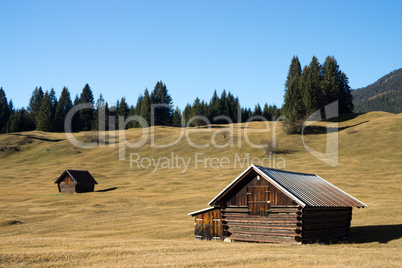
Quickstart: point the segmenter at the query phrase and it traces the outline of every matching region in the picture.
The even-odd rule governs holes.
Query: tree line
[[[300,132],[303,123],[306,118],[313,113],[319,110],[325,119],[324,107],[333,102],[338,101],[339,114],[352,113],[354,108],[352,95],[347,75],[341,71],[335,58],[328,56],[322,66],[314,55],[310,63],[311,64],[304,66],[303,71],[300,62],[297,56],[294,56],[291,61],[285,85],[284,105],[282,107],[282,113],[286,118],[284,121],[284,130],[288,133],[296,133]]]
[[[239,99],[224,89],[220,95],[215,90],[209,102],[196,98],[192,103],[188,103],[182,112],[178,107],[173,108],[173,100],[168,91],[166,86],[162,81],[158,81],[152,91],[145,89],[143,94],[139,96],[135,105],[129,105],[124,97],[111,106],[105,101],[102,95],[95,101],[91,88],[87,83],[81,93],[72,101],[68,89],[64,87],[58,100],[54,89],[44,92],[41,87],[34,89],[27,108],[14,109],[12,101],[8,102],[4,90],[0,87],[0,132],[14,132],[32,130],[63,132],[66,115],[71,109],[85,103],[89,108],[79,110],[72,119],[72,131],[86,131],[99,128],[103,130],[140,127],[149,125],[182,126],[198,126],[210,123],[221,124],[262,120],[275,120],[284,115],[284,131],[290,134],[300,132],[303,122],[308,116],[317,111],[321,111],[321,115],[325,118],[325,106],[338,100],[340,114],[354,112],[353,99],[346,74],[341,71],[334,57],[328,56],[322,66],[314,55],[311,62],[302,69],[298,56],[293,56],[285,83],[284,105],[280,108],[265,103],[263,109],[258,103],[253,109],[241,107]],[[125,120],[136,116],[137,120]]]
[[[129,105],[124,96],[113,105],[109,105],[100,93],[99,98],[95,101],[92,90],[88,84],[85,85],[80,95],[76,95],[73,102],[68,88],[64,87],[58,100],[54,89],[44,92],[41,87],[36,87],[33,92],[27,108],[14,109],[12,101],[8,101],[4,90],[0,87],[0,132],[5,133],[35,130],[50,132],[65,132],[64,125],[66,116],[71,109],[81,104],[87,104],[88,108],[79,110],[72,119],[72,131],[85,131],[103,129],[103,130],[118,129],[122,126],[126,128],[134,128],[143,126],[139,120],[125,121],[129,116],[138,116],[144,119],[146,125],[162,125],[179,127],[184,125],[196,126],[203,125],[208,122],[222,124],[233,122],[245,122],[249,120],[274,120],[280,116],[280,109],[274,105],[265,104],[263,108],[258,103],[254,109],[240,107],[240,100],[224,90],[219,97],[215,89],[210,102],[202,101],[197,97],[192,104],[187,104],[182,112],[178,107],[172,108],[173,100],[168,91],[166,86],[162,81],[158,81],[152,91],[145,89],[143,94],[139,96],[135,105]]]

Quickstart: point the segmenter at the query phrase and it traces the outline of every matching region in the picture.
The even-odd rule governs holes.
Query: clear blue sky
[[[322,64],[328,54],[335,56],[341,69],[349,76],[351,88],[366,86],[391,71],[402,67],[402,1],[182,1],[22,1],[0,0],[0,85],[17,108],[27,106],[32,92],[37,85],[46,90],[55,89],[58,98],[63,87],[67,86],[73,98],[89,82],[96,100],[101,92],[107,102],[114,103],[124,95],[129,104],[135,104],[138,97],[147,86],[151,91],[159,79],[166,84],[175,104],[182,108],[197,97],[209,101],[215,88],[220,93],[224,88],[239,97],[243,106],[252,107],[257,103],[283,105],[284,83],[292,56],[298,55],[303,66],[307,65],[314,54]]]

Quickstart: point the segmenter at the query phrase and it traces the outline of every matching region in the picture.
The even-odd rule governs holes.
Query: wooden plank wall
[[[59,184],[59,192],[62,193],[75,193],[75,190],[76,182],[68,176],[66,176]]]
[[[352,215],[352,208],[310,208],[306,207],[303,212],[302,239],[303,243],[326,242],[335,242],[340,241],[346,239],[349,235],[349,233]]]
[[[248,207],[228,207],[222,210],[222,217],[225,231],[224,236],[236,241],[264,242],[277,243],[300,243],[301,239],[301,208],[296,205],[289,205],[285,206],[272,205],[270,209],[271,211],[268,216],[262,216],[248,215]]]
[[[216,208],[216,209],[195,215],[195,238],[202,240],[223,240],[223,230],[221,212],[220,208]]]
[[[93,192],[94,190],[94,184],[81,184],[81,183],[76,185],[76,192],[78,193]]]
[[[224,237],[237,241],[263,242],[276,243],[293,243],[297,244],[301,243],[302,239],[301,235],[302,231],[302,208],[273,185],[263,178],[258,179],[257,174],[249,174],[254,176],[248,183],[244,185],[235,193],[222,210],[222,216],[224,232]],[[254,215],[253,208],[254,204],[248,204],[247,200],[256,200],[261,198],[261,191],[249,191],[254,187],[259,187],[262,189],[268,188],[269,194],[265,196],[269,200],[268,212],[264,215]],[[247,194],[258,194],[258,197],[247,197]]]

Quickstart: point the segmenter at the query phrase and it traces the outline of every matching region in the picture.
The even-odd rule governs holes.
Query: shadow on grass
[[[308,126],[304,129],[304,133],[302,134],[307,135],[322,134],[338,132],[346,129],[360,125],[369,121],[364,121],[353,125],[344,127],[334,128],[329,128],[321,126]]]
[[[358,244],[376,242],[383,243],[387,243],[393,240],[397,239],[402,238],[402,224],[397,224],[393,225],[386,225],[366,226],[350,227],[350,238],[349,242]]]
[[[100,190],[95,191],[97,192],[107,192],[112,191],[117,189],[119,187],[113,187],[109,188]]]
[[[34,139],[43,141],[52,142],[59,142],[64,140],[66,139],[50,139],[37,137],[30,135],[25,135],[18,133],[14,134],[11,135],[14,135],[19,136],[23,136],[27,138],[28,139]]]
[[[286,154],[284,155],[293,153],[297,152],[297,150],[289,149],[276,149],[276,148],[272,151],[274,152],[271,152],[273,156],[277,155]]]

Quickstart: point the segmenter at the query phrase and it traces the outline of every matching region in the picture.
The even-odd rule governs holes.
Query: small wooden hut
[[[59,193],[76,193],[93,192],[95,184],[98,184],[89,172],[84,170],[74,170],[66,169],[59,177],[54,183],[58,184]]]
[[[315,174],[297,173],[252,165],[209,202],[210,208],[193,212],[188,214],[195,217],[195,238],[205,240],[224,240],[277,243],[292,243],[296,244],[318,242],[327,242],[344,240],[348,237],[353,207],[362,208],[366,205]]]

